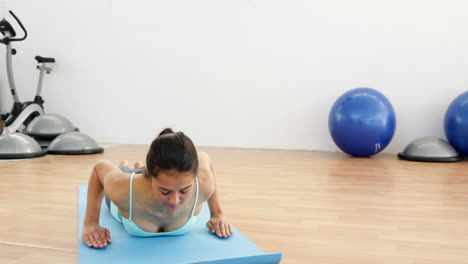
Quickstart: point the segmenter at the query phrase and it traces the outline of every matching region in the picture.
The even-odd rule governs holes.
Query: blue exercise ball
[[[381,93],[375,89],[367,88],[357,88],[349,91],[340,96],[335,102],[330,111],[328,124],[330,133],[336,145],[344,152],[356,157],[368,157],[378,153],[387,147],[393,137],[396,127],[396,119],[394,110],[389,100]]]
[[[468,92],[464,92],[455,98],[448,108],[445,115],[444,122],[444,129],[446,137],[449,143],[454,147],[456,151],[465,156],[468,156]]]

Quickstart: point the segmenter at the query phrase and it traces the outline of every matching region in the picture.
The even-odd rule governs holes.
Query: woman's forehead
[[[166,189],[177,189],[184,188],[193,184],[194,177],[194,174],[190,172],[178,173],[170,174],[172,173],[162,173],[160,172],[157,177],[153,179],[159,187],[162,187]]]

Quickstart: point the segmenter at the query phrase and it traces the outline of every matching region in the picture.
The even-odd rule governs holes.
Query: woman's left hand
[[[212,216],[210,220],[208,221],[206,225],[211,232],[212,233],[216,233],[217,236],[222,238],[226,238],[228,237],[233,233],[231,225],[223,215],[214,215],[216,216]]]

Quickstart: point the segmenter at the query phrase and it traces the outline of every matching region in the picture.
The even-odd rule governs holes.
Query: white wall
[[[468,2],[463,0],[377,0],[282,0],[197,0],[152,1],[96,0],[11,0],[9,4],[28,28],[31,37],[17,46],[19,53],[15,58],[17,85],[23,98],[33,94],[37,79],[33,55],[56,56],[55,71],[46,79],[44,94],[48,111],[61,113],[68,117],[83,131],[102,142],[147,144],[166,125],[187,133],[197,145],[316,150],[337,150],[328,132],[328,113],[335,99],[347,90],[357,87],[370,87],[380,90],[392,102],[397,114],[397,132],[386,152],[396,153],[413,139],[427,135],[443,137],[443,117],[448,104],[467,88],[468,52]],[[3,89],[6,83],[2,58],[0,80]]]

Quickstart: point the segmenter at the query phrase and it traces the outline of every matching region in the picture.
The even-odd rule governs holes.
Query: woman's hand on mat
[[[228,221],[223,215],[216,215],[211,217],[211,219],[207,222],[207,226],[211,233],[215,233],[218,237],[226,238],[230,236],[233,233],[231,224]]]
[[[87,247],[101,248],[106,247],[111,241],[110,234],[109,230],[105,228],[98,225],[84,225],[83,228],[82,236],[82,240],[89,246]]]

